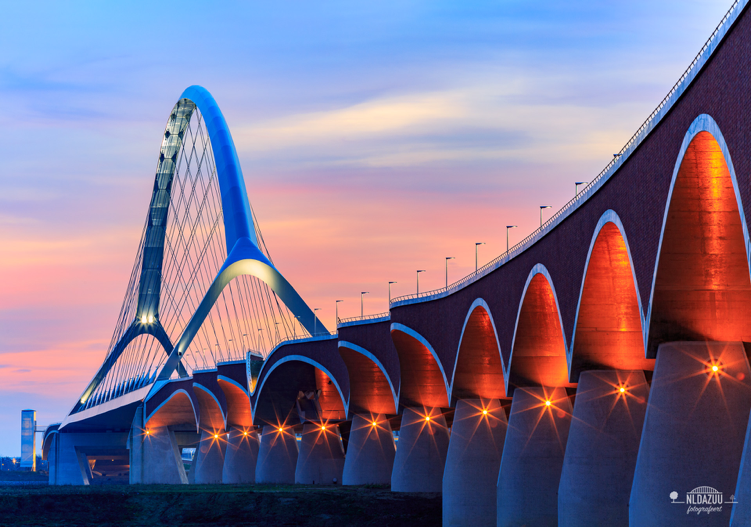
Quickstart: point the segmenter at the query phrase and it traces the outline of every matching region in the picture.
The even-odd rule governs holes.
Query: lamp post
[[[426,270],[417,270],[417,295],[419,295],[419,274],[422,272],[426,272]]]
[[[343,300],[336,300],[335,303],[335,312],[336,320],[337,326],[339,322],[338,311],[338,303],[345,301]]]
[[[389,281],[388,284],[388,292],[389,306],[390,308],[391,296],[391,285],[394,284],[399,283],[395,281]]]
[[[313,335],[314,337],[317,333],[317,315],[314,313],[317,311],[321,309],[322,308],[315,308],[313,309],[314,319],[314,331]]]
[[[589,182],[585,181],[582,181],[580,182],[575,182],[575,197],[578,196],[578,192],[579,186],[585,184]]]
[[[258,346],[259,352],[263,347],[262,332],[262,328],[258,328],[259,348]]]
[[[364,316],[363,302],[363,298],[364,294],[369,294],[369,292],[361,292],[361,318],[365,317]]]
[[[484,242],[476,242],[475,245],[475,255],[476,271],[477,273],[478,267],[478,247],[479,245],[483,245],[486,243]]]
[[[446,281],[445,285],[446,289],[448,286],[448,278],[447,271],[448,261],[456,258],[454,257],[446,257],[445,260],[445,281]]]
[[[509,230],[518,227],[517,225],[507,225],[506,228],[506,236],[507,246],[506,253],[508,253],[509,249]]]
[[[543,210],[548,208],[552,208],[552,206],[548,205],[542,205],[544,206],[540,206],[540,227],[542,227],[543,223]]]

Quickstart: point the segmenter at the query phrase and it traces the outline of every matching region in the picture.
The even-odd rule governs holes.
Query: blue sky
[[[209,89],[222,107],[236,142],[252,202],[275,260],[309,304],[324,306],[323,321],[333,327],[333,299],[344,298],[342,317],[359,313],[359,290],[371,290],[365,311],[386,311],[386,282],[397,279],[394,295],[412,293],[415,268],[430,269],[420,282],[429,288],[443,286],[443,256],[454,255],[453,280],[474,270],[474,241],[486,241],[480,263],[500,254],[505,246],[504,224],[518,223],[517,242],[537,226],[540,203],[560,207],[574,195],[573,181],[592,179],[625,143],[680,76],[729,7],[729,2],[690,1],[540,2],[413,2],[223,3],[5,2],[0,24],[0,228],[0,277],[0,454],[19,453],[20,409],[34,407],[44,425],[62,419],[104,356],[119,308],[145,216],[161,134],[170,110],[184,88],[197,83]]]

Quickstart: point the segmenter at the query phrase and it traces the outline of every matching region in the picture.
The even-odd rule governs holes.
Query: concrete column
[[[730,524],[731,527],[743,527],[751,525],[751,417],[747,428],[745,441],[736,489],[734,497],[736,502],[733,506]]]
[[[728,525],[732,508],[729,497],[735,494],[751,404],[751,369],[742,343],[696,342],[674,342],[660,345],[658,351],[629,504],[631,525],[664,527],[691,525]],[[719,501],[716,495],[708,495],[706,486],[722,494],[722,504],[711,505],[722,510],[698,515],[690,508],[708,506],[691,504],[697,501]],[[713,364],[719,369],[713,372]]]
[[[337,426],[306,423],[303,427],[302,435],[295,473],[295,483],[302,484],[341,484],[344,464],[344,452]]]
[[[352,422],[344,465],[342,480],[343,485],[384,484],[390,484],[396,449],[392,431],[389,421],[382,414],[376,416],[366,415],[354,415]]]
[[[129,480],[131,484],[187,484],[188,480],[174,433],[168,427],[152,428],[146,433],[142,429],[134,427],[129,438],[130,464]]]
[[[558,527],[629,527],[629,512],[628,505],[647,403],[649,389],[643,371],[584,371],[580,375],[558,493]]]
[[[445,419],[438,409],[420,409],[405,408],[403,413],[391,481],[391,490],[395,492],[441,492],[443,475],[449,442],[449,433]]]
[[[443,526],[494,526],[496,522],[497,483],[508,421],[499,400],[483,401],[479,399],[458,400],[455,410],[443,479]]]
[[[225,454],[223,474],[223,483],[229,483],[233,484],[240,483],[255,483],[255,471],[257,462],[259,447],[259,440],[255,430],[250,430],[234,427],[232,427],[229,432]]]
[[[538,527],[556,527],[558,523],[558,499],[557,494],[571,419],[572,406],[564,388],[517,388],[514,392],[498,481],[497,508],[497,527],[504,527],[528,525]]]
[[[298,455],[298,448],[293,429],[288,427],[280,431],[278,427],[268,426],[263,426],[256,468],[256,483],[293,484],[295,480],[295,471]]]
[[[215,484],[222,483],[225,452],[227,441],[226,434],[222,432],[214,432],[207,430],[202,430],[200,441],[196,448],[192,469],[195,468],[195,484]]]

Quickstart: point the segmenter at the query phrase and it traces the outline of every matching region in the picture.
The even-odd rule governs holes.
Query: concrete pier
[[[227,442],[226,434],[221,431],[201,430],[200,441],[196,448],[193,464],[191,470],[194,474],[194,484],[215,484],[222,483],[225,453]]]
[[[146,431],[134,426],[129,437],[130,465],[129,480],[131,484],[188,484],[188,478],[183,465],[175,434],[169,427],[150,428]]]
[[[355,415],[352,421],[342,479],[342,485],[385,484],[390,484],[396,450],[394,439],[389,421],[382,415]]]
[[[716,526],[729,524],[732,505],[728,503],[735,492],[751,405],[751,373],[744,347],[741,343],[699,342],[674,342],[661,345],[658,350],[629,505],[631,525],[664,527],[693,525]],[[705,507],[709,505],[722,508],[698,515],[692,507]]]
[[[517,388],[514,392],[498,481],[497,508],[497,527],[525,526],[554,527],[558,526],[558,489],[571,420],[572,406],[564,388]]]
[[[267,425],[263,427],[260,443],[255,477],[257,483],[294,484],[295,480],[295,472],[298,456],[298,447],[294,432],[291,427],[285,427],[281,430],[277,427]]]
[[[443,527],[457,527],[461,526],[474,527],[496,525],[496,488],[508,423],[505,413],[498,399],[483,401],[479,399],[457,400],[442,485],[443,513]]]
[[[391,490],[395,492],[441,492],[443,475],[448,448],[449,434],[446,421],[439,409],[406,408],[403,413],[391,481]]]
[[[98,459],[114,457],[122,459],[124,465],[128,464],[127,438],[128,434],[123,432],[107,433],[69,432],[60,432],[55,434],[48,453],[49,471],[49,484],[54,485],[91,485],[95,476],[92,470]]]
[[[259,448],[259,440],[256,432],[252,429],[233,427],[229,431],[225,453],[222,482],[229,484],[238,484],[240,483],[251,484],[255,483],[255,472],[257,463]]]
[[[344,452],[337,426],[332,425],[307,423],[303,426],[303,430],[295,472],[295,483],[304,484],[320,484],[329,485],[334,484],[341,485],[344,465]]]
[[[564,460],[558,495],[558,527],[599,527],[605,525],[612,527],[629,527],[629,510],[628,505],[649,393],[649,389],[643,371],[585,371],[580,374]]]

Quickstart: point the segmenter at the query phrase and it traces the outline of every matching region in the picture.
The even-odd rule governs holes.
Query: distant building
[[[36,471],[36,443],[35,439],[36,423],[36,410],[22,410],[21,417],[21,461],[20,465],[22,469],[28,469],[32,471]]]

